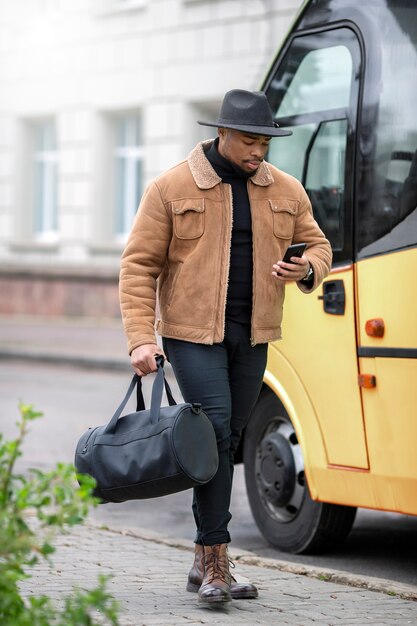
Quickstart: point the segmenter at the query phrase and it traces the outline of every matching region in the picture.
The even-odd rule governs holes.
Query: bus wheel
[[[349,534],[355,518],[356,508],[317,502],[311,499],[305,477],[302,452],[290,419],[282,404],[272,391],[265,386],[253,411],[245,433],[243,455],[247,492],[253,516],[260,530],[268,542],[284,551],[295,553],[322,553],[336,548]]]

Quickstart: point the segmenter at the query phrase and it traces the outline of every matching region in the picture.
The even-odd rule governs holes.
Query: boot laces
[[[236,566],[226,553],[226,557],[220,555],[216,549],[208,554],[204,554],[201,559],[202,564],[204,569],[203,570],[205,574],[206,583],[210,583],[216,578],[229,583],[228,578],[232,578],[228,567],[234,568]]]

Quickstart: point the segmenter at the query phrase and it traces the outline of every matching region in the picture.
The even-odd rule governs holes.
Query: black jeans
[[[242,431],[246,425],[261,388],[267,357],[267,343],[250,347],[250,326],[227,321],[224,342],[212,345],[197,344],[185,341],[167,338],[163,338],[163,346],[168,359],[172,366],[185,402],[199,402],[211,421],[216,434],[219,456],[219,465],[217,473],[210,482],[194,489],[193,512],[197,530],[195,542],[200,544],[211,545],[230,542],[228,527],[231,517],[229,512],[234,464],[234,456],[240,440]]]

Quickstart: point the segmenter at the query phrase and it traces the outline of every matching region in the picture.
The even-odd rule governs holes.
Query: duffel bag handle
[[[164,365],[164,357],[161,355],[157,355],[156,360],[157,366],[158,368],[155,380],[153,384],[151,397],[150,418],[151,423],[157,423],[159,420],[160,410],[162,399],[163,389],[164,385],[169,405],[172,406],[177,404],[173,396],[169,385],[166,379],[163,367]],[[141,403],[144,407],[144,402],[142,390],[141,380],[139,376],[138,389],[140,384],[141,398]],[[138,397],[138,403],[139,401],[139,395]]]
[[[152,391],[151,412],[151,421],[158,421],[159,417],[159,407],[161,406],[162,398],[162,383],[155,380]],[[146,410],[142,389],[142,377],[135,375],[137,379],[137,404],[136,411]],[[163,371],[163,381],[168,402],[170,406],[177,404],[172,394],[170,387]],[[161,354],[156,357],[156,363],[158,368],[157,377],[160,370],[163,370],[164,364],[164,358]],[[152,419],[156,415],[157,415],[156,419]],[[153,399],[155,394],[155,402]],[[154,406],[154,410],[152,410],[152,406]]]
[[[155,378],[152,389],[150,415],[150,423],[158,423],[164,385],[169,405],[172,406],[176,404],[169,385],[166,379],[163,367],[164,363],[164,359],[160,354],[156,359],[158,369]],[[145,410],[145,405],[142,390],[142,386],[141,377],[136,374],[134,374],[124,398],[106,427],[102,434],[111,434],[115,432],[117,422],[121,415],[136,385],[137,385],[137,411]]]

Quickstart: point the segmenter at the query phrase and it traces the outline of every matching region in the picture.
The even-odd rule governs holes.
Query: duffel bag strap
[[[165,377],[165,373],[163,368],[164,364],[164,359],[161,355],[157,355],[156,361],[158,369],[155,380],[153,384],[151,397],[150,418],[150,423],[157,423],[159,420],[160,409],[162,400],[163,388],[165,384],[166,393],[168,400],[169,406],[177,405],[175,401],[168,383]]]
[[[158,356],[157,361],[158,370],[153,384],[151,400],[150,421],[154,423],[159,420],[159,412],[162,400],[163,389],[164,385],[170,407],[177,404],[173,396],[170,387],[166,379],[163,367],[164,359]],[[142,390],[141,376],[134,374],[124,398],[106,427],[102,434],[110,434],[115,432],[117,422],[121,415],[127,403],[130,398],[135,387],[137,384],[137,397],[138,411],[145,410],[145,405]]]
[[[142,389],[142,381],[141,377],[137,376],[137,411],[145,410],[145,404]],[[165,377],[165,373],[163,370],[163,379],[165,390],[169,405],[172,406],[177,404],[174,398],[172,393],[168,382]],[[164,358],[161,354],[156,357],[156,362],[158,367],[158,371],[163,369],[164,365]],[[162,392],[158,402],[158,396],[155,401],[157,406],[161,406],[162,396]],[[156,381],[155,379],[154,385],[155,387]],[[154,392],[152,390],[152,395]]]

